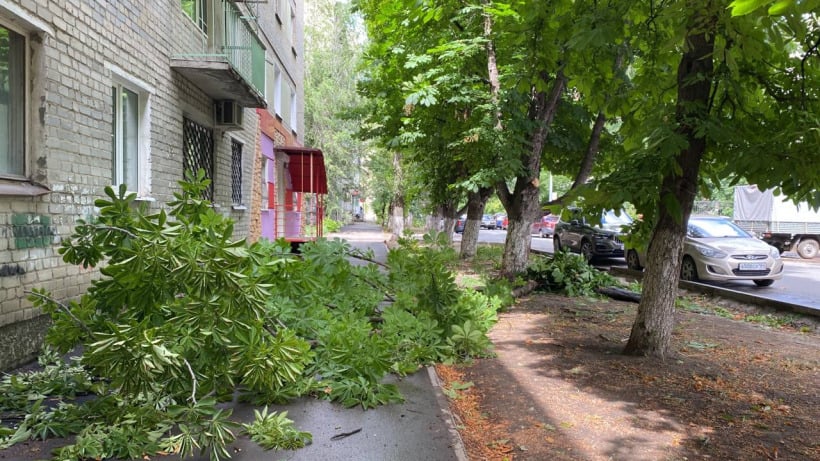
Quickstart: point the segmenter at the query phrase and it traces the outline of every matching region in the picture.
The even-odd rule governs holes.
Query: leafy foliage
[[[337,232],[342,228],[342,223],[338,221],[328,218],[323,219],[323,233],[330,233]]]
[[[290,450],[301,448],[312,442],[312,436],[310,433],[299,431],[295,428],[293,422],[287,418],[287,412],[278,413],[274,412],[268,413],[268,409],[266,406],[262,411],[254,410],[255,420],[250,424],[243,424],[243,433],[249,435],[251,439],[265,449],[271,449],[278,448]]]
[[[571,253],[563,251],[555,253],[552,257],[537,256],[531,262],[527,271],[529,278],[538,282],[539,286],[548,291],[562,292],[570,296],[588,296],[595,295],[596,288],[616,285],[617,283],[611,275],[600,271],[589,265],[583,258]]]
[[[0,408],[26,414],[16,431],[3,433],[2,447],[27,439],[77,434],[75,443],[60,450],[57,459],[137,458],[146,453],[174,453],[186,457],[199,451],[216,460],[231,457],[227,449],[240,425],[231,420],[231,412],[219,406],[239,389],[244,400],[260,403],[281,402],[307,394],[365,408],[402,401],[396,385],[382,383],[387,373],[411,373],[424,364],[485,353],[489,346],[486,335],[501,301],[475,292],[458,290],[446,265],[455,258],[443,235],[425,236],[423,243],[407,241],[388,255],[389,268],[374,263],[354,264],[350,260],[374,261],[373,253],[354,250],[347,242],[321,240],[303,245],[300,254],[292,254],[286,241],[249,244],[232,239],[233,223],[217,213],[200,196],[207,182],[201,174],[187,179],[166,212],[149,213],[133,205],[135,195],[106,188],[106,199],[96,201],[101,213],[94,222],[81,222],[60,250],[68,263],[100,267],[101,276],[80,299],[66,304],[54,301],[46,291],[33,290],[30,300],[52,316],[54,323],[46,338],[62,354],[81,344],[84,352],[78,364],[64,363],[54,351],[45,354],[42,371],[3,379]],[[244,431],[267,446],[295,447],[309,441],[309,435],[293,430],[284,416],[264,413]],[[55,393],[66,397],[93,392],[97,397],[80,404],[58,401],[49,407],[41,403]]]

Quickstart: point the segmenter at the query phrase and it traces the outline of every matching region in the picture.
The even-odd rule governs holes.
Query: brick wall
[[[0,195],[0,336],[0,371],[32,357],[42,338],[38,332],[48,323],[26,298],[25,290],[44,288],[60,301],[79,296],[100,273],[66,265],[57,252],[61,240],[69,236],[78,219],[95,216],[94,200],[102,196],[104,186],[111,185],[112,82],[120,77],[134,82],[147,93],[149,102],[148,191],[142,199],[155,209],[171,199],[182,176],[182,123],[185,116],[212,127],[212,99],[170,68],[170,57],[201,45],[203,37],[175,0],[14,0],[0,7],[0,24],[26,34],[30,51],[27,177],[50,188],[50,193],[36,197]],[[250,210],[231,206],[231,139],[243,143],[243,201],[252,202],[255,151],[258,143],[256,111],[245,108],[243,131],[214,131],[215,151],[214,200],[220,212],[236,220],[236,237],[247,236],[254,218]]]

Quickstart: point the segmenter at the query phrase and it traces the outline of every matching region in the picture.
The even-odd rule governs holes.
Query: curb
[[[455,418],[449,408],[449,404],[442,390],[441,382],[435,370],[434,366],[426,366],[427,370],[434,392],[438,404],[441,412],[445,417],[444,419],[452,440],[454,453],[457,461],[470,461],[467,455],[465,446],[459,432],[456,428]]]
[[[793,312],[816,317],[820,315],[820,311],[802,305],[755,296],[750,294],[729,289],[695,282],[681,280],[678,287],[687,290],[730,299],[744,303],[773,308],[782,311]],[[618,267],[612,267],[609,271],[611,274],[632,277],[639,280],[642,278],[642,272]]]

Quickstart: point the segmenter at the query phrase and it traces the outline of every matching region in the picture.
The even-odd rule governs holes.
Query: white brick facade
[[[143,98],[141,142],[140,195],[155,208],[170,200],[183,176],[183,118],[189,118],[207,127],[214,127],[212,98],[169,66],[171,57],[196,50],[206,38],[181,8],[180,0],[0,0],[0,26],[26,38],[26,142],[25,174],[15,177],[0,174],[0,363],[0,371],[32,357],[41,339],[31,331],[30,323],[42,324],[41,314],[26,299],[25,290],[45,287],[56,299],[65,300],[81,295],[99,272],[66,265],[57,252],[61,240],[70,235],[77,220],[92,217],[96,212],[94,202],[112,182],[112,132],[113,126],[112,83],[125,82]],[[243,129],[235,131],[214,130],[214,202],[220,212],[234,219],[236,237],[247,236],[257,219],[251,208],[254,181],[259,179],[253,165],[258,154],[258,118],[256,110],[245,107]],[[267,59],[282,64],[298,94],[298,127],[290,142],[303,137],[303,55],[300,18],[296,23],[299,31],[282,47],[281,24],[271,19],[278,0],[265,4],[236,3],[243,11],[259,17]],[[232,201],[231,151],[232,139],[242,143],[242,206],[238,208]],[[38,196],[15,190],[24,185],[27,190],[46,187],[51,191]],[[301,2],[290,3],[300,16]]]

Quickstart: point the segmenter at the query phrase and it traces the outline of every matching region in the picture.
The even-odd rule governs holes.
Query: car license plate
[[[766,268],[766,264],[764,263],[739,263],[739,270],[744,271],[754,271],[765,270]]]

